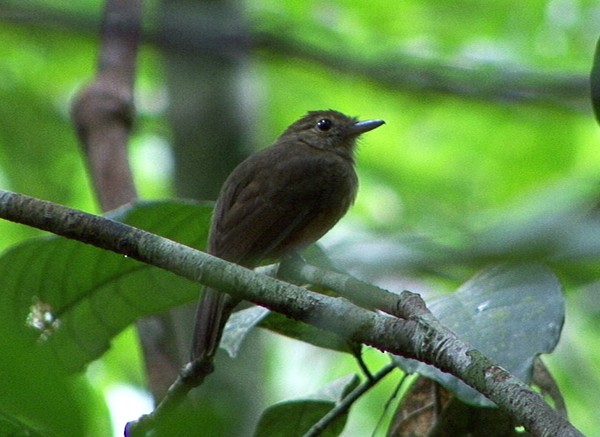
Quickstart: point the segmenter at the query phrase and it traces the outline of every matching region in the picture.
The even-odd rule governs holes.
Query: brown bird
[[[382,125],[382,120],[359,121],[334,110],[310,112],[287,128],[273,145],[252,155],[235,168],[223,185],[215,209],[207,250],[210,254],[249,268],[257,266],[261,261],[277,259],[288,253],[301,250],[316,241],[332,228],[354,202],[359,182],[354,167],[354,149],[358,136]],[[218,346],[225,323],[239,300],[211,288],[205,288],[197,310],[191,358],[213,357]]]

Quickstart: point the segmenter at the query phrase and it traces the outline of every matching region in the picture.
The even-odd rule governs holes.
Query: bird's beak
[[[386,123],[382,120],[368,120],[366,121],[361,121],[357,122],[351,127],[350,131],[352,135],[359,135],[366,132],[370,131]]]

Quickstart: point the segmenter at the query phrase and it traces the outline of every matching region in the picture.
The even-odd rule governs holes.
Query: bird
[[[277,260],[288,254],[297,253],[318,240],[338,222],[354,202],[358,187],[354,154],[358,136],[384,124],[383,120],[377,119],[362,121],[334,110],[310,111],[287,128],[272,145],[253,154],[236,167],[223,184],[215,206],[207,247],[207,253],[248,268],[253,268],[263,262]],[[239,300],[213,288],[205,287],[197,307],[191,354],[192,361],[215,356],[226,322]]]

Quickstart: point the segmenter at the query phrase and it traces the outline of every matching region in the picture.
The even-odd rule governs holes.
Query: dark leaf
[[[267,309],[256,305],[233,313],[227,322],[223,332],[220,347],[226,350],[231,357],[236,357],[243,341],[251,329],[261,322],[271,312]]]
[[[510,437],[519,435],[509,415],[500,409],[476,407],[463,403],[450,392],[431,379],[419,377],[403,398],[395,414],[388,433],[388,437],[402,437],[406,436],[417,437],[439,436],[450,437],[476,436],[497,437]]]
[[[469,280],[455,293],[432,302],[429,307],[439,320],[476,348],[526,383],[530,383],[535,358],[539,354],[552,352],[559,340],[564,318],[564,299],[561,286],[555,275],[547,268],[538,264],[515,265],[505,264],[488,268]],[[398,362],[407,371],[416,372],[435,380],[456,394],[465,402],[476,405],[491,405],[490,401],[458,379],[420,362],[399,357]]]

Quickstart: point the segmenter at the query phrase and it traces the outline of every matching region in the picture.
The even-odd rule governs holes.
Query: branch
[[[353,403],[374,386],[397,367],[392,363],[384,367],[384,368],[371,378],[367,379],[364,383],[357,387],[343,399],[314,425],[309,430],[303,437],[316,437],[322,434],[331,423],[340,416],[348,412]]]
[[[101,31],[101,46],[96,79],[79,94],[73,103],[72,116],[91,173],[98,198],[103,211],[111,210],[134,200],[137,196],[127,157],[127,144],[134,116],[133,97],[134,74],[141,29],[141,0],[107,0]]]
[[[289,29],[282,26],[282,29],[254,34],[256,41],[255,48],[262,49],[267,56],[281,57],[285,60],[292,58],[317,64],[331,71],[357,76],[375,83],[387,89],[407,91],[417,93],[421,99],[423,93],[435,93],[485,101],[494,101],[505,104],[517,104],[524,103],[549,106],[574,111],[589,111],[589,80],[587,75],[564,72],[545,73],[514,65],[470,62],[468,66],[457,61],[451,62],[435,59],[429,59],[394,51],[385,53],[381,52],[377,56],[369,58],[340,47],[316,46],[300,40],[291,35]]]
[[[166,50],[177,50],[192,55],[198,52],[207,53],[226,58],[230,53],[248,49],[261,50],[263,55],[278,57],[288,62],[290,58],[317,64],[345,75],[355,76],[397,91],[424,92],[439,93],[480,100],[491,100],[511,104],[525,103],[557,108],[570,111],[589,111],[589,81],[587,75],[568,72],[542,72],[518,66],[509,68],[502,64],[472,63],[468,66],[400,53],[396,50],[379,53],[376,59],[366,59],[363,54],[330,43],[340,38],[321,38],[329,43],[327,49],[314,45],[290,35],[294,23],[278,21],[276,28],[256,31],[248,38],[244,31],[239,33],[234,29],[219,33],[214,28],[208,29],[199,26],[192,28],[180,25],[181,21],[174,15],[172,25],[162,29],[150,29],[145,36],[147,41],[159,48]],[[60,13],[36,7],[35,13],[24,6],[3,9],[0,20],[19,23],[28,26],[56,29],[84,34],[95,28],[96,18],[65,11]],[[330,29],[325,29],[314,24],[315,33],[332,34]]]
[[[276,272],[272,272],[272,267],[258,268],[261,272],[297,283],[307,283],[328,288],[339,293],[343,297],[357,305],[369,309],[377,309],[399,318],[410,319],[420,319],[425,323],[434,323],[434,317],[426,307],[424,301],[416,294],[404,291],[404,298],[399,302],[397,294],[360,280],[347,274],[320,268],[306,263],[299,257],[291,256],[285,258]]]
[[[416,359],[435,366],[459,378],[492,400],[518,423],[537,436],[582,436],[567,420],[550,408],[540,395],[464,342],[430,317],[434,323],[426,322],[420,313],[416,318],[400,319],[377,313],[355,306],[344,299],[321,295],[299,287],[276,280],[153,234],[114,221],[29,197],[0,190],[0,217],[41,229],[121,254],[170,271],[181,276],[227,292],[238,298],[247,300],[284,314],[292,318],[338,334],[352,341],[363,343],[394,354]],[[399,297],[399,306],[403,306],[407,293],[403,292]]]

